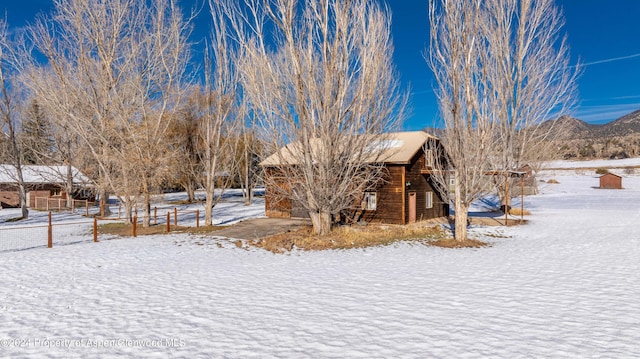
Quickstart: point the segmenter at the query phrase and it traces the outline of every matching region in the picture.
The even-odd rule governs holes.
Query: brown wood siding
[[[600,188],[603,189],[622,189],[622,178],[616,175],[610,173],[608,174],[602,175],[600,178]]]
[[[291,218],[291,203],[290,199],[280,195],[283,191],[288,193],[288,186],[286,182],[275,179],[281,173],[277,169],[271,168],[267,168],[265,171],[265,176],[271,178],[271,179],[265,181],[265,214],[267,217],[284,218]]]
[[[430,175],[421,173],[425,166],[425,157],[423,152],[419,151],[414,157],[406,169],[406,181],[412,184],[407,187],[407,191],[416,191],[416,219],[417,221],[448,216],[448,202],[443,201],[441,194],[437,190]],[[432,192],[432,208],[426,208],[426,192]],[[404,211],[408,214],[408,200]]]
[[[403,166],[399,165],[389,165],[383,183],[377,189],[377,202],[376,211],[365,211],[362,217],[363,221],[377,223],[404,224],[403,211],[404,202],[403,201]]]
[[[19,196],[17,191],[0,191],[0,204],[3,208],[16,207],[19,205]]]

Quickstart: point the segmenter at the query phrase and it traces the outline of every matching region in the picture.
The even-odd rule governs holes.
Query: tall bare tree
[[[497,125],[492,116],[491,109],[487,100],[491,90],[486,85],[485,73],[481,69],[487,54],[483,49],[482,18],[482,2],[467,0],[454,1],[444,0],[440,1],[430,0],[429,5],[430,34],[431,40],[427,61],[434,73],[437,85],[435,89],[445,127],[441,140],[446,152],[447,162],[439,164],[441,171],[435,173],[434,177],[443,193],[449,186],[449,176],[453,175],[454,193],[455,230],[454,236],[457,241],[467,240],[467,228],[468,212],[472,202],[489,193],[493,187],[488,172],[492,170],[489,158],[494,155],[497,142]]]
[[[377,181],[383,174],[382,167],[377,159],[385,151],[382,140],[375,145],[375,134],[380,141],[385,131],[396,129],[401,122],[406,98],[400,94],[392,60],[393,47],[390,34],[390,14],[375,2],[360,0],[327,0],[300,2],[288,0],[247,0],[242,10],[238,38],[246,52],[241,63],[243,94],[250,104],[267,147],[275,149],[287,145],[285,150],[277,152],[278,159],[271,164],[281,173],[277,180],[286,182],[270,187],[303,206],[310,215],[316,235],[331,232],[333,216],[360,199],[363,190]]]
[[[497,155],[492,157],[494,168],[506,171],[517,170],[527,163],[537,169],[539,162],[553,158],[553,149],[558,149],[552,142],[562,132],[560,126],[555,126],[555,121],[542,125],[547,121],[569,113],[576,100],[577,91],[576,80],[580,72],[578,67],[570,65],[569,49],[566,36],[562,38],[560,32],[564,22],[561,13],[552,0],[491,0],[483,3],[482,31],[487,40],[483,42],[487,56],[482,65],[487,77],[487,84],[494,90],[490,93],[492,110],[498,125],[499,141]],[[500,176],[499,186],[503,204],[509,205],[502,184],[508,177]]]
[[[67,122],[68,128],[82,138],[98,166],[99,183],[103,196],[110,191],[117,194],[125,204],[128,218],[140,195],[144,199],[146,226],[150,217],[150,199],[155,187],[167,172],[166,160],[168,153],[164,139],[175,112],[182,100],[186,67],[189,57],[187,40],[189,28],[174,0],[159,0],[151,2],[131,0],[56,0],[52,18],[41,18],[32,29],[34,44],[49,62],[45,67],[35,64],[31,79],[32,85],[41,102],[51,112]]]
[[[4,143],[8,146],[4,154],[15,169],[10,175],[15,178],[18,193],[22,219],[27,219],[29,214],[27,206],[27,191],[23,174],[23,161],[22,148],[19,142],[19,136],[21,117],[24,107],[24,88],[18,78],[16,67],[20,64],[16,62],[15,53],[12,52],[15,46],[9,38],[6,23],[0,20],[0,115],[1,119],[0,126],[4,139]]]
[[[204,168],[204,175],[203,186],[205,190],[205,225],[211,225],[213,221],[213,209],[222,197],[222,192],[230,185],[238,163],[234,153],[237,147],[240,126],[244,118],[244,111],[245,107],[241,101],[240,81],[238,69],[238,61],[243,49],[237,41],[233,41],[233,23],[229,21],[232,9],[236,8],[231,1],[209,0],[209,6],[212,22],[210,42],[205,51],[205,64],[204,107],[199,133],[203,147],[201,160]]]
[[[428,61],[435,75],[441,112],[446,126],[443,142],[455,169],[455,187],[456,239],[465,240],[467,212],[471,202],[487,194],[491,180],[497,180],[498,189],[510,178],[504,175],[527,163],[534,164],[546,154],[555,130],[542,123],[567,110],[575,100],[575,81],[578,71],[570,66],[566,39],[558,40],[562,19],[552,0],[484,0],[430,0],[431,43]]]

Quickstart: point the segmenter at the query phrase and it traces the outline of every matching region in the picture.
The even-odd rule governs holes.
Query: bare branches
[[[379,146],[371,146],[373,136],[397,128],[402,119],[405,99],[398,91],[398,86],[392,63],[392,47],[390,35],[390,15],[373,2],[358,0],[354,1],[330,0],[315,2],[276,1],[247,1],[247,9],[232,17],[238,39],[245,53],[240,64],[244,96],[250,103],[259,127],[263,129],[265,141],[274,149],[287,145],[292,146],[292,151],[278,151],[273,165],[281,173],[281,183],[266,184],[272,191],[281,191],[292,200],[302,205],[311,216],[316,233],[327,233],[331,227],[331,216],[352,205],[365,188],[381,176],[380,162],[370,161],[383,151]],[[264,26],[272,26],[274,36],[269,38]],[[291,166],[287,157],[293,157],[295,165]]]
[[[184,97],[186,67],[189,59],[187,39],[188,28],[178,8],[170,0],[159,0],[152,3],[127,0],[99,1],[57,1],[52,19],[41,18],[32,29],[35,44],[48,60],[48,67],[33,64],[30,82],[41,103],[83,140],[99,167],[99,185],[121,195],[130,212],[136,197],[143,194],[147,212],[149,208],[149,196],[166,175],[167,151],[164,140],[176,110]]]
[[[526,163],[540,160],[546,141],[551,135],[549,127],[539,126],[546,120],[567,110],[573,103],[577,72],[570,66],[566,39],[559,40],[558,34],[563,20],[551,0],[534,1],[528,0],[502,0],[480,1],[475,0],[443,1],[430,0],[431,42],[428,60],[437,81],[437,93],[446,129],[443,142],[455,169],[455,187],[456,239],[463,240],[466,236],[466,213],[471,202],[488,192],[491,186],[491,176],[486,175],[495,171],[515,170]]]

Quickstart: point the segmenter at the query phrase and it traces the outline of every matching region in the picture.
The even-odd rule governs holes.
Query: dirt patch
[[[487,226],[491,227],[494,226],[505,226],[505,219],[503,215],[499,217],[469,217],[470,224],[474,225]],[[520,225],[528,223],[528,220],[523,220],[511,218],[508,218],[506,224],[507,226],[511,226]]]
[[[307,250],[347,249],[386,245],[396,242],[413,240],[422,243],[442,238],[447,236],[440,226],[430,226],[418,225],[408,226],[386,225],[369,225],[364,227],[356,226],[343,226],[335,228],[330,235],[323,236],[313,235],[311,226],[305,226],[289,232],[270,236],[249,242],[249,244],[275,253],[281,253],[289,251],[295,248]]]
[[[119,223],[113,223],[103,224],[98,227],[98,232],[102,234],[111,234],[125,237],[133,235],[133,224],[117,222]],[[213,232],[225,228],[224,226],[213,226],[189,227],[175,226],[171,225],[171,233],[175,232],[178,233],[189,233],[200,234]],[[158,225],[151,225],[148,227],[143,227],[140,223],[136,227],[137,236],[148,235],[167,234],[166,224]]]
[[[433,241],[427,243],[432,246],[440,247],[445,248],[473,248],[490,247],[490,244],[478,240],[472,239],[468,239],[464,241],[459,241],[452,238],[446,238]]]

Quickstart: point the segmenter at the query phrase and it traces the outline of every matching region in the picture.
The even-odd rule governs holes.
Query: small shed
[[[599,178],[600,182],[600,187],[598,188],[605,189],[622,189],[622,177],[612,173],[606,173]]]

